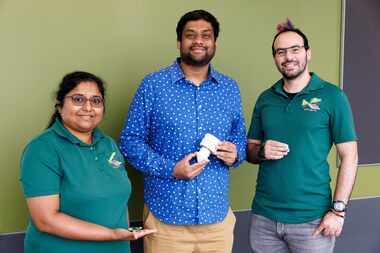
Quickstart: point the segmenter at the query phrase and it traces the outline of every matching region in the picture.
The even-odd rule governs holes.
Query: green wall
[[[146,74],[171,63],[178,54],[176,48],[175,25],[180,16],[187,11],[198,8],[208,9],[217,16],[221,23],[221,33],[214,65],[220,70],[234,77],[240,83],[246,120],[248,128],[252,108],[259,93],[280,77],[272,62],[270,47],[276,24],[288,17],[309,36],[313,52],[312,69],[328,80],[339,83],[340,15],[340,0],[324,0],[316,1],[294,0],[285,1],[271,0],[220,1],[214,0],[173,1],[121,0],[96,1],[84,0],[77,1],[25,0],[0,0],[0,32],[1,36],[0,51],[0,79],[2,90],[0,94],[1,127],[0,132],[1,145],[0,160],[0,232],[24,231],[27,220],[27,211],[18,180],[20,153],[29,139],[43,130],[53,109],[53,95],[59,81],[65,73],[75,70],[86,70],[97,74],[104,78],[108,85],[108,95],[107,114],[102,125],[104,131],[117,139],[132,97],[140,80]],[[257,170],[256,166],[245,164],[231,173],[231,201],[233,209],[248,209],[252,200]],[[380,173],[379,167],[362,167],[360,171],[353,197],[380,195],[380,191],[375,185]],[[139,219],[142,205],[142,176],[134,170],[128,167],[134,186],[134,192],[130,205],[131,219]],[[336,175],[334,151],[329,158],[333,168],[330,173]]]

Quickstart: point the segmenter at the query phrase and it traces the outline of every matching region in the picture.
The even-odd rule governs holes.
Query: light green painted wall
[[[270,53],[270,44],[275,31],[276,24],[288,17],[309,36],[313,52],[312,69],[328,80],[339,83],[340,7],[340,0],[324,0],[316,1],[294,0],[285,1],[271,0],[220,1],[216,0],[171,1],[125,0],[92,1],[88,0],[74,1],[28,0],[0,0],[0,32],[1,36],[0,51],[0,81],[2,89],[0,96],[1,127],[0,132],[0,232],[24,231],[27,220],[27,211],[18,180],[20,154],[27,141],[45,127],[53,106],[53,95],[59,81],[66,72],[79,69],[93,72],[104,78],[108,84],[108,95],[107,114],[102,125],[104,131],[117,138],[133,94],[144,75],[171,63],[177,55],[175,33],[175,26],[180,16],[187,11],[198,8],[208,9],[217,16],[221,23],[221,33],[216,57],[214,63],[218,69],[234,77],[240,83],[246,120],[248,128],[252,108],[259,93],[280,78],[273,64]],[[245,164],[231,173],[231,201],[233,209],[248,209],[252,200],[257,170],[255,166]],[[365,167],[360,169],[354,197],[380,195],[375,183],[380,173],[379,167]],[[140,174],[129,167],[129,173],[134,185],[134,193],[130,205],[132,219],[139,219],[142,205],[142,179]],[[335,165],[335,152],[330,157],[331,164]],[[332,169],[333,176],[337,169]]]

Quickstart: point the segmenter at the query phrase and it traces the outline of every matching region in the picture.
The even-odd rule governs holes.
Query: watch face
[[[333,206],[334,210],[338,212],[342,212],[345,211],[346,205],[344,203],[340,202],[335,202]]]

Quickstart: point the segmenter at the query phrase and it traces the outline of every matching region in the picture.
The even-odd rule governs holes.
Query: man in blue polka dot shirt
[[[128,116],[121,134],[121,149],[129,162],[144,174],[144,197],[145,201],[144,220],[144,227],[158,229],[155,233],[144,238],[144,253],[231,252],[232,248],[235,218],[229,206],[228,196],[229,188],[229,167],[238,167],[245,158],[246,135],[239,88],[233,79],[215,70],[210,63],[215,53],[220,24],[213,15],[203,10],[194,10],[183,15],[177,25],[177,46],[181,55],[173,64],[156,72],[149,74],[144,78],[135,95],[129,110]],[[221,140],[216,150],[206,161],[197,162],[196,153],[199,149],[201,140],[208,132]]]

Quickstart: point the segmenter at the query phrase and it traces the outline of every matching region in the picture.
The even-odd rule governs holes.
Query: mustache
[[[298,64],[298,61],[294,60],[290,60],[292,61],[287,61],[282,63],[281,65],[284,66],[287,64],[292,63]]]
[[[208,48],[208,47],[196,44],[192,45],[190,48],[191,50],[195,48],[201,48],[207,50]]]

